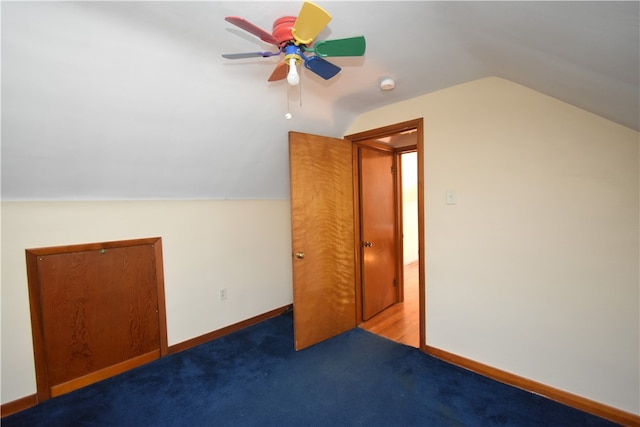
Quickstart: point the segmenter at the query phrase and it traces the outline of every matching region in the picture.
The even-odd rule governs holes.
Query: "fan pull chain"
[[[305,79],[301,78],[300,80],[299,89],[299,106],[302,107],[302,81]]]
[[[291,92],[291,85],[287,84],[287,104],[286,108],[287,112],[285,113],[285,117],[288,121],[292,118],[292,114],[290,112],[290,98],[292,93]],[[302,84],[301,83],[297,85],[296,85],[299,89],[299,106],[302,107],[302,87],[301,89]]]
[[[293,117],[290,111],[290,100],[292,93],[291,85],[287,83],[287,93],[286,110],[285,117],[288,121],[289,120]],[[296,85],[299,91],[299,106],[302,107],[302,80],[304,79],[300,78],[300,84]]]

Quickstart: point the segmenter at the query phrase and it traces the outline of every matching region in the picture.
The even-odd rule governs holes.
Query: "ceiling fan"
[[[266,31],[240,17],[234,16],[225,17],[226,21],[258,37],[264,42],[274,45],[279,49],[275,52],[255,52],[223,54],[224,59],[241,59],[255,57],[269,57],[284,54],[284,60],[277,65],[267,81],[276,81],[286,79],[290,85],[298,85],[300,78],[296,66],[302,62],[306,68],[323,78],[327,80],[338,74],[341,68],[323,58],[328,57],[351,56],[364,56],[366,45],[364,36],[360,36],[342,39],[317,41],[312,46],[312,41],[325,27],[331,19],[331,15],[318,5],[310,2],[304,2],[297,17],[293,16],[281,17],[274,22],[272,33]]]

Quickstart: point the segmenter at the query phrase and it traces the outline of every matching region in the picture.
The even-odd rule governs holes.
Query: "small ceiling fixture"
[[[395,85],[395,81],[393,79],[389,78],[385,78],[381,80],[380,85],[381,90],[386,91],[388,91],[394,89]]]

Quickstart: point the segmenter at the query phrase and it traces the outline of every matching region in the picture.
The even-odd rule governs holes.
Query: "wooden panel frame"
[[[36,378],[36,402],[42,401],[79,387],[104,379],[168,354],[165,295],[164,290],[164,278],[161,237],[69,245],[29,249],[25,249],[30,309]],[[55,391],[52,390],[48,380],[41,301],[41,286],[38,268],[38,257],[42,256],[75,252],[120,248],[145,245],[151,245],[154,250],[158,312],[159,342],[160,346],[158,350],[138,357],[131,361],[125,361],[114,366],[80,378],[67,386],[57,387]]]

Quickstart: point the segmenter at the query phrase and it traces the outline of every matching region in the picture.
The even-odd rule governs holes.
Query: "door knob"
[[[362,242],[362,246],[365,247],[372,247],[372,242],[366,241],[364,242]]]
[[[304,252],[299,251],[295,253],[296,257],[296,258],[301,259],[303,259],[305,255]]]

